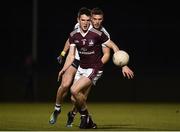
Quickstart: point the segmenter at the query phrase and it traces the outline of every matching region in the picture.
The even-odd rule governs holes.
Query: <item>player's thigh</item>
[[[85,91],[88,87],[92,86],[92,81],[88,78],[83,76],[73,84],[71,88],[71,92],[72,94],[76,94],[80,92]]]

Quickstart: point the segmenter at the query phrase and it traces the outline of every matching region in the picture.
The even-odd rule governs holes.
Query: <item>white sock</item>
[[[58,111],[62,110],[61,109],[61,104],[56,104],[54,109]]]

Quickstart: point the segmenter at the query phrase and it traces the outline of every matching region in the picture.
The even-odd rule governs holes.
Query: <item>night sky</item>
[[[179,51],[178,46],[180,42],[179,37],[179,25],[180,21],[179,16],[179,8],[176,1],[160,1],[130,0],[122,1],[114,0],[110,1],[106,0],[73,0],[59,1],[61,0],[43,1],[38,0],[37,5],[37,60],[36,64],[37,70],[43,72],[47,78],[55,78],[59,68],[56,58],[62,49],[67,38],[76,23],[77,12],[81,7],[85,6],[89,8],[99,7],[105,12],[105,19],[103,25],[109,33],[113,41],[122,49],[128,52],[130,56],[130,61],[129,65],[133,70],[135,74],[135,79],[131,81],[124,80],[123,85],[124,87],[128,83],[127,89],[121,91],[123,96],[125,92],[131,94],[126,98],[135,99],[146,99],[146,92],[149,92],[149,97],[154,94],[154,99],[171,100],[180,100],[178,93],[179,92],[180,70]],[[1,46],[0,50],[1,68],[2,75],[1,82],[5,81],[4,77],[11,80],[7,75],[15,74],[12,76],[18,76],[23,72],[25,60],[28,55],[32,53],[33,26],[33,9],[34,5],[33,1],[22,1],[19,0],[10,2],[6,1],[1,4],[2,8],[1,25]],[[105,67],[105,73],[102,82],[109,81],[114,83],[113,86],[117,86],[118,80],[114,82],[109,80],[110,79],[109,74],[110,74],[117,78],[121,73],[119,69],[113,65],[111,59]],[[8,86],[4,84],[2,89],[7,89]],[[104,84],[100,82],[99,84],[100,88]],[[149,88],[144,90],[146,86]],[[162,91],[166,94],[161,94]],[[124,100],[127,100],[124,95]],[[54,87],[55,83],[51,86]],[[53,92],[52,95],[56,95]],[[1,98],[5,99],[5,96]]]

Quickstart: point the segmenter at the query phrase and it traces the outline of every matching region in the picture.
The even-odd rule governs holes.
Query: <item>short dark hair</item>
[[[91,15],[103,15],[104,17],[104,13],[100,8],[96,7],[95,9],[94,7],[91,11]]]
[[[85,14],[87,16],[91,16],[91,12],[90,9],[86,8],[87,7],[83,7],[79,9],[78,14],[78,18],[80,18],[80,16]]]

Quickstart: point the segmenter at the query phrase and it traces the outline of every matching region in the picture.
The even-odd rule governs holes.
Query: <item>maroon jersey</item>
[[[103,55],[102,50],[102,44],[109,40],[108,36],[103,32],[97,30],[93,28],[89,28],[89,29],[86,33],[82,35],[80,32],[80,28],[76,29],[72,32],[71,33],[69,39],[70,44],[75,44],[79,54],[80,58],[80,67],[83,68],[94,68],[100,70],[102,70],[103,66],[101,59]]]

